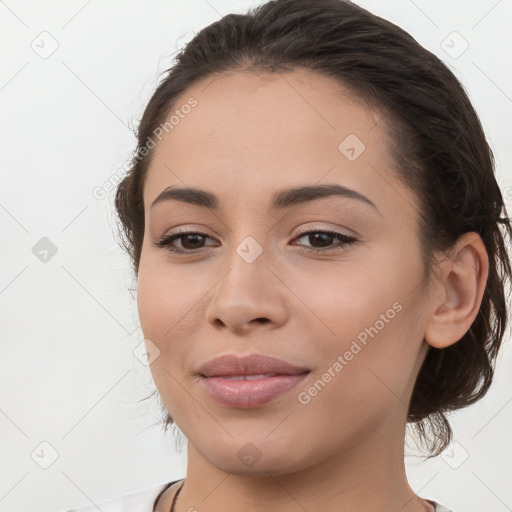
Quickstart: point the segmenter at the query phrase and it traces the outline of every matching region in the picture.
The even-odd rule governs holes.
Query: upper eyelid
[[[295,234],[294,239],[311,233],[324,232],[336,234],[348,237],[355,238],[353,234],[346,233],[335,228],[331,228],[325,227],[319,228],[314,227],[310,228],[305,228],[300,230]],[[182,235],[184,236],[192,234],[196,234],[210,238],[215,238],[217,237],[208,234],[203,231],[199,230],[189,229],[182,229],[172,233],[167,234],[160,238],[166,238],[175,236],[179,239],[178,235]]]
[[[323,226],[319,227],[315,226],[308,226],[299,229],[296,234],[297,236],[305,233],[322,231],[333,232],[349,237],[354,237],[359,235],[353,231],[347,228],[339,227],[333,227]],[[192,228],[188,228],[178,227],[175,232],[170,233],[163,236],[171,236],[181,234],[190,234],[194,233],[208,236],[209,237],[216,238],[216,236],[207,234],[204,227],[201,227],[197,229]]]
[[[343,238],[349,239],[352,241],[356,241],[358,238],[353,235],[345,233],[336,229],[328,228],[316,228],[305,228],[296,233],[292,240],[296,240],[303,237],[313,233],[326,233]],[[187,229],[183,230],[177,231],[176,232],[165,235],[158,240],[160,240],[173,238],[172,242],[179,240],[183,237],[190,235],[196,234],[205,237],[205,238],[216,239],[216,238],[203,232],[199,230]]]

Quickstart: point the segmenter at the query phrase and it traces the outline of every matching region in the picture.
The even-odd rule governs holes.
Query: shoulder
[[[153,510],[153,506],[157,499],[161,495],[172,485],[178,481],[156,486],[138,492],[125,495],[118,499],[105,501],[98,503],[82,507],[70,509],[63,512],[96,512],[100,509],[104,512],[147,512]]]

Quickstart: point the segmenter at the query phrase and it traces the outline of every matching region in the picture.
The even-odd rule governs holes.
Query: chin
[[[244,435],[231,438],[227,435],[222,440],[216,440],[212,443],[201,443],[195,446],[203,457],[220,470],[225,472],[239,475],[262,476],[287,474],[302,470],[310,465],[309,457],[304,451],[298,452],[297,446],[305,447],[305,443],[296,441],[289,437],[285,440],[280,439],[270,440],[262,433],[268,430],[260,431],[259,435]]]

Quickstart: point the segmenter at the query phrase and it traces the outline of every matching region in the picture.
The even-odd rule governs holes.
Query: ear
[[[473,231],[462,235],[457,241],[449,257],[436,266],[433,285],[434,291],[431,296],[430,304],[432,311],[425,330],[425,342],[436,348],[444,348],[458,342],[470,328],[479,311],[488,276],[489,265],[487,252],[479,235]]]

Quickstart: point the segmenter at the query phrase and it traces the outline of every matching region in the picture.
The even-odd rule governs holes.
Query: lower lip
[[[270,402],[283,393],[291,389],[297,385],[306,377],[307,373],[296,375],[281,375],[253,380],[232,380],[220,377],[202,377],[201,381],[208,395],[219,403],[225,406],[242,409],[249,409],[265,405]]]

